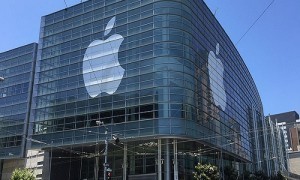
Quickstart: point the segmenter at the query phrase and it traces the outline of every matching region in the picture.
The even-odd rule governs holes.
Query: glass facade
[[[81,155],[88,152],[93,153],[87,146],[94,145],[94,153],[97,147],[96,142],[102,143],[106,137],[104,129],[108,129],[110,135],[117,133],[123,143],[128,142],[122,149],[133,149],[126,151],[126,162],[118,154],[109,156],[114,159],[111,166],[115,166],[119,162],[127,163],[122,175],[122,166],[114,169],[118,177],[145,174],[159,173],[166,179],[176,176],[190,178],[195,163],[200,157],[209,162],[244,167],[254,162],[253,166],[259,169],[264,165],[260,163],[263,156],[263,132],[256,129],[264,128],[262,104],[254,82],[245,64],[230,39],[202,0],[167,1],[163,0],[90,0],[43,17],[41,23],[41,29],[32,106],[31,121],[34,125],[32,135],[32,147],[54,149],[58,146],[77,150]],[[83,160],[91,166],[84,171],[85,175],[80,174],[80,178],[90,178],[95,174],[94,167],[97,160]],[[213,148],[214,155],[199,154],[204,145]],[[147,152],[140,149],[140,142],[145,140],[147,145],[151,144],[151,148],[146,148]],[[159,148],[165,149],[159,156]],[[104,126],[98,126],[100,121],[104,122]],[[189,139],[192,143],[188,143],[182,139]],[[170,165],[176,158],[176,165]],[[170,143],[161,144],[160,140]],[[194,160],[188,162],[189,157]],[[140,153],[139,157],[134,152]],[[195,153],[194,157],[188,156]],[[76,149],[80,146],[81,150]]]
[[[282,172],[283,174],[288,172],[288,158],[287,151],[285,146],[284,131],[283,127],[272,121],[270,116],[265,118],[266,124],[267,125],[265,131],[270,131],[267,134],[265,149],[266,149],[265,153],[266,153],[265,159],[263,159],[267,162],[265,163],[268,167],[268,174],[271,175],[276,175],[277,172]]]
[[[0,77],[4,78],[0,82],[0,159],[7,159],[21,157],[24,155],[25,140],[24,138],[27,133],[27,127],[29,116],[31,97],[30,95],[32,90],[35,61],[36,57],[37,43],[27,45],[6,52],[0,53]]]

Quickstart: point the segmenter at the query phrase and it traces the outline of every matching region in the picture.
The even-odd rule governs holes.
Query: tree
[[[256,180],[266,180],[270,178],[268,176],[264,174],[264,172],[260,170],[261,171],[256,171],[254,174]]]
[[[280,180],[286,180],[286,179],[279,170],[277,173],[277,179]]]
[[[239,176],[239,180],[255,180],[254,174],[253,174],[250,172],[246,170]]]
[[[279,170],[277,173],[277,174],[272,176],[271,179],[272,180],[286,180],[286,179]]]
[[[30,170],[25,168],[26,169],[22,169],[18,168],[19,169],[15,169],[12,174],[11,179],[12,180],[34,180],[36,179],[34,174],[33,171]]]
[[[195,167],[195,172],[193,172],[194,178],[194,179],[199,180],[218,180],[219,178],[219,172],[217,167],[213,165],[209,164],[204,164],[198,163]]]
[[[238,177],[238,172],[231,166],[227,166],[224,168],[224,172],[225,178],[227,180],[236,180]]]

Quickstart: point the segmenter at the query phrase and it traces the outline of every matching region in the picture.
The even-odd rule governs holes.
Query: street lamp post
[[[104,168],[104,176],[103,174],[104,180],[107,180],[107,169],[108,165],[107,161],[108,157],[107,158],[108,154],[108,139],[107,132],[108,134],[108,129],[104,124],[102,121],[96,121],[96,123],[99,127],[102,126],[105,128],[105,136],[106,134],[105,143],[105,150],[104,155],[105,157],[103,166]]]
[[[104,169],[104,176],[103,174],[104,180],[107,180],[107,173],[113,171],[109,168],[109,165],[107,161],[108,161],[108,140],[109,140],[107,135],[108,133],[108,128],[104,125],[103,121],[96,121],[96,123],[99,127],[102,126],[105,128],[105,150],[104,155],[105,157],[103,165]],[[114,143],[117,144],[118,144],[120,140],[119,139],[117,134],[112,134],[112,128],[110,132],[111,134],[110,140],[114,140]]]
[[[105,143],[105,152],[104,153],[105,157],[105,161],[103,165],[104,167],[104,180],[107,180],[107,171],[108,163],[107,165],[108,153],[108,141],[107,132],[107,128],[105,131],[106,136]]]

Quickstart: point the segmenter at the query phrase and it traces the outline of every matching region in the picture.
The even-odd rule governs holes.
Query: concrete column
[[[177,151],[178,153],[177,146],[177,141],[175,138],[173,141],[174,158],[174,180],[178,180],[178,162],[177,153],[178,155]]]
[[[158,139],[158,155],[157,159],[158,171],[158,180],[162,180],[162,166],[161,155],[162,157],[161,150],[161,139]]]
[[[169,139],[165,139],[165,145],[164,160],[164,180],[170,180],[170,173],[171,175],[170,168],[170,150]]]
[[[51,162],[50,164],[51,158],[50,160],[51,156],[49,151],[45,151],[44,154],[43,170],[41,171],[43,172],[42,175],[42,179],[49,180],[50,180],[50,172],[51,174],[50,170]]]
[[[127,178],[126,179],[127,175],[127,143],[124,143],[124,149],[123,164],[123,180],[126,180]]]
[[[3,164],[4,160],[0,160],[0,180],[2,180],[2,176]]]
[[[94,179],[97,180],[98,180],[99,168],[99,144],[96,144],[95,150],[96,158],[95,156],[94,169]]]

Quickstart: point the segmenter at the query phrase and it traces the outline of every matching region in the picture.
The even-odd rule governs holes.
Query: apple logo
[[[124,74],[124,69],[120,66],[118,58],[119,47],[124,39],[121,35],[115,34],[104,40],[94,40],[87,48],[83,60],[83,64],[82,66],[84,83],[89,96],[93,98],[104,92],[109,94],[113,94],[118,88],[120,84]],[[108,35],[114,26],[116,18],[114,16],[108,23],[106,27],[104,32],[104,36]]]
[[[222,61],[215,56],[218,55],[219,55],[219,43],[217,43],[216,48],[216,54],[212,51],[209,52],[208,59],[208,68],[209,72],[210,86],[212,93],[215,105],[221,107],[224,112],[226,105],[226,94],[224,84],[224,67]]]

